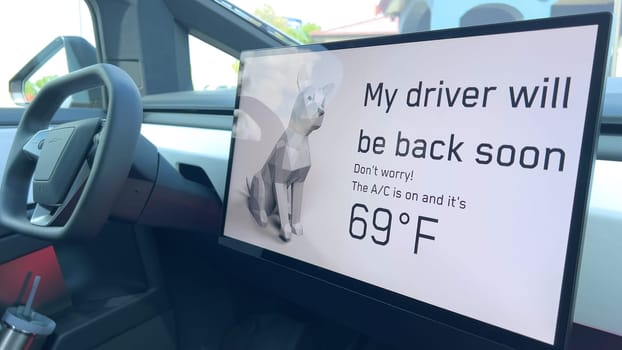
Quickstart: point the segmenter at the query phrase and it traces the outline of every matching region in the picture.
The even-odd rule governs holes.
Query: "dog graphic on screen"
[[[300,76],[297,83],[299,92],[295,100],[288,125],[271,152],[262,168],[251,178],[247,178],[248,196],[248,209],[259,226],[265,227],[268,223],[270,216],[276,215],[280,226],[279,238],[285,242],[290,240],[292,234],[302,235],[301,210],[304,182],[311,167],[311,158],[308,139],[310,134],[321,126],[324,118],[326,97],[333,91],[334,84],[329,84],[318,88],[308,84],[301,86]]]

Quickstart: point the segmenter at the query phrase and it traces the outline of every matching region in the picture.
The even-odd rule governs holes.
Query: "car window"
[[[450,28],[575,14],[591,12],[607,11],[614,13],[614,21],[610,54],[610,76],[622,76],[622,69],[616,69],[619,61],[618,54],[620,26],[619,17],[620,3],[613,0],[471,0],[353,0],[343,1],[321,0],[303,2],[280,0],[213,0],[238,14],[250,15],[268,24],[301,43],[317,43],[366,37]]]
[[[189,50],[191,70],[191,77],[194,90],[216,90],[226,88],[235,88],[237,81],[237,77],[239,65],[239,61],[234,57],[189,34]]]
[[[4,1],[0,3],[0,44],[3,54],[0,69],[0,107],[19,107],[9,93],[9,82],[21,68],[39,52],[56,38],[60,36],[75,36],[83,38],[95,47],[94,33],[91,14],[86,4],[81,0],[59,0],[51,1],[29,0],[21,1]],[[60,49],[25,82],[24,89],[26,102],[32,99],[45,83],[59,76],[66,74],[69,70],[64,49]]]

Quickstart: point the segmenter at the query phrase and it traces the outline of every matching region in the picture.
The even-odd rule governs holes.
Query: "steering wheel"
[[[134,150],[139,136],[142,119],[142,105],[139,91],[130,76],[118,67],[107,64],[97,64],[55,79],[44,86],[31,104],[25,111],[18,126],[10,151],[0,187],[0,224],[14,232],[50,240],[89,238],[96,235],[104,224],[127,178],[134,156]],[[108,102],[105,119],[91,118],[63,124],[50,128],[50,121],[65,99],[76,92],[104,86],[108,97]],[[28,197],[31,180],[35,206],[31,216],[28,210]]]

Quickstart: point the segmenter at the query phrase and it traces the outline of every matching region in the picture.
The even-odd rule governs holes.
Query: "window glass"
[[[238,14],[249,14],[262,20],[302,43],[316,43],[357,38],[476,25],[592,12],[607,11],[614,13],[614,21],[610,54],[610,76],[622,76],[622,65],[618,57],[620,25],[619,17],[620,1],[610,0],[427,0],[319,0],[302,2],[296,1],[276,0],[214,0]]]
[[[12,99],[8,89],[9,82],[14,75],[41,50],[53,41],[58,36],[81,36],[95,47],[92,19],[88,8],[83,0],[56,0],[52,1],[30,0],[0,1],[0,45],[2,56],[0,67],[0,107],[18,107]],[[33,98],[32,94],[39,90],[45,82],[49,81],[68,72],[65,50],[61,50],[27,80],[24,87],[26,99]]]
[[[239,61],[235,58],[205,42],[189,34],[189,47],[191,70],[191,77],[194,90],[213,90],[227,88],[234,88],[237,84],[237,76],[239,65]]]

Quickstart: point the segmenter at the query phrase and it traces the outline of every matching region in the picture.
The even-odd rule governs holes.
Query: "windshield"
[[[614,14],[614,18],[608,72],[610,76],[622,76],[622,63],[618,59],[620,26],[619,15],[620,1],[606,0],[463,0],[348,0],[341,1],[329,0],[302,1],[280,0],[214,0],[263,29],[281,38],[284,43],[289,45],[317,43],[366,37],[459,27],[593,12],[607,11]],[[283,33],[291,38],[283,37]]]

